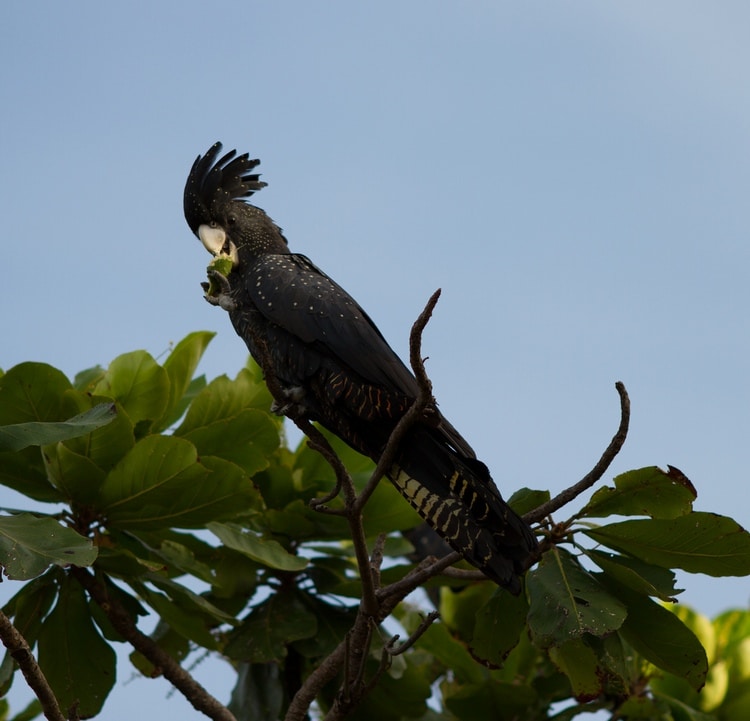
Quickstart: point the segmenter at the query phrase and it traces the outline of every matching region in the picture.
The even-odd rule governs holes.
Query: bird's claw
[[[206,301],[212,305],[220,307],[227,311],[231,311],[236,308],[236,304],[231,295],[231,287],[227,277],[215,270],[210,269],[207,273],[211,283],[202,282],[201,285],[204,291],[204,297]]]

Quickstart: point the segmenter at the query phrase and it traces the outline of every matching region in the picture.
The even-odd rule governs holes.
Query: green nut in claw
[[[234,264],[232,258],[226,255],[221,255],[212,259],[207,268],[208,271],[215,271],[226,277],[228,276],[232,269]],[[220,289],[217,283],[209,276],[209,287],[206,293],[210,296],[215,296],[219,294]]]

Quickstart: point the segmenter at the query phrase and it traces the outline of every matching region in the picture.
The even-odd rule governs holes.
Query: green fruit
[[[220,255],[212,259],[208,266],[207,271],[213,271],[217,272],[226,278],[231,271],[234,265],[231,257],[226,255]],[[207,295],[212,296],[218,296],[221,291],[219,284],[209,275],[209,287],[207,291]]]

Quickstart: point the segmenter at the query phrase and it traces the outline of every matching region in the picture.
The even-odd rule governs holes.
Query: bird
[[[223,143],[217,142],[193,162],[184,189],[184,213],[187,224],[208,251],[229,270],[208,269],[209,283],[202,283],[207,301],[226,310],[233,326],[276,389],[273,410],[282,415],[296,415],[320,425],[377,463],[396,425],[418,397],[420,387],[414,375],[393,350],[373,321],[352,296],[304,255],[292,252],[280,227],[261,209],[247,200],[266,185],[256,170],[261,161],[233,150],[223,154]],[[385,475],[424,520],[447,544],[494,582],[517,596],[522,589],[521,578],[533,561],[537,547],[536,537],[530,527],[505,503],[486,466],[432,401],[398,446],[395,459]]]

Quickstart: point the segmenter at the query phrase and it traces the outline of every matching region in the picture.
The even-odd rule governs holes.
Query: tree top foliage
[[[282,422],[270,412],[272,399],[257,366],[251,363],[232,378],[195,376],[198,363],[213,334],[197,331],[176,345],[162,364],[143,350],[120,355],[106,368],[88,368],[71,380],[50,364],[25,362],[0,375],[0,482],[50,510],[4,509],[0,519],[0,566],[18,590],[0,614],[0,635],[7,649],[0,668],[0,691],[7,692],[21,669],[38,699],[16,718],[91,718],[102,712],[117,675],[115,647],[131,645],[130,663],[145,676],[165,676],[202,713],[217,720],[326,718],[455,720],[572,718],[584,712],[607,708],[615,718],[722,720],[750,717],[750,613],[732,610],[711,621],[683,607],[676,607],[675,569],[715,576],[750,576],[750,535],[731,518],[692,510],[697,490],[680,470],[650,466],[624,473],[593,492],[581,509],[563,520],[552,519],[562,506],[545,489],[518,489],[507,501],[534,522],[544,550],[517,598],[502,590],[453,558],[414,560],[414,547],[403,534],[422,522],[392,486],[373,477],[373,463],[315,428],[294,450],[287,443]],[[189,657],[203,652],[224,659],[237,681],[231,699],[217,700],[185,671]],[[427,592],[416,601],[406,595],[419,586]],[[362,523],[346,512],[356,504]]]

